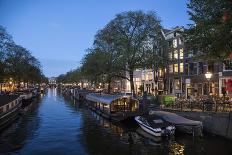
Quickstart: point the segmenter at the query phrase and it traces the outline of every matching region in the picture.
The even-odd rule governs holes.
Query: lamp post
[[[206,71],[205,76],[208,82],[208,95],[210,95],[210,80],[212,76],[212,73],[211,72],[207,72]]]

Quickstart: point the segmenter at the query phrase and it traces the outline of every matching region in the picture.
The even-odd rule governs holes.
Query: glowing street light
[[[212,76],[212,73],[211,72],[207,72],[206,71],[205,76],[208,82],[208,95],[210,95],[210,80]]]
[[[208,81],[211,79],[212,75],[212,73],[211,72],[207,72],[206,71],[205,76]]]

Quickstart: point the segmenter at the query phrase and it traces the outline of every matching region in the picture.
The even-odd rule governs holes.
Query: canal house
[[[20,109],[21,107],[21,99],[19,95],[0,95],[0,129],[2,129],[4,127],[17,117]]]
[[[89,107],[97,113],[103,116],[112,120],[119,121],[124,120],[124,119],[138,115],[139,111],[139,101],[136,99],[132,98],[132,96],[123,94],[117,94],[113,95],[96,93],[91,93],[87,95],[86,94],[87,103]]]

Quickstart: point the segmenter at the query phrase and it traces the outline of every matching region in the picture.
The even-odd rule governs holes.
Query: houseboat
[[[73,93],[72,93],[74,98],[80,101],[84,101],[86,99],[86,95],[92,92],[89,90],[76,88],[74,90],[73,88]]]
[[[157,137],[166,136],[170,136],[175,134],[175,126],[174,126],[170,123],[166,121],[160,117],[156,115],[147,115],[143,116],[137,116],[136,115],[135,120],[143,130],[152,135]]]
[[[139,110],[139,102],[138,100],[133,98],[132,96],[123,94],[117,94],[111,95],[107,94],[95,93],[91,93],[86,95],[87,105],[93,110],[97,113],[105,117],[114,121],[121,121],[130,117],[132,117],[136,116],[141,113]]]
[[[33,99],[33,92],[30,90],[24,90],[22,91],[15,92],[15,94],[20,95],[21,99],[22,97],[22,108],[23,108],[29,105],[29,103],[30,105]]]
[[[4,128],[5,127],[16,118],[17,118],[18,115],[21,107],[21,99],[19,95],[0,95],[0,130]]]

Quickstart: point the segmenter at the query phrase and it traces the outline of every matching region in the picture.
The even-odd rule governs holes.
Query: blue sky
[[[190,23],[187,13],[187,8],[186,6],[187,0],[0,0],[0,25],[6,27],[8,32],[13,36],[15,42],[23,46],[31,51],[33,55],[39,59],[42,65],[44,73],[47,77],[56,76],[66,72],[79,66],[81,60],[85,53],[85,49],[90,48],[93,42],[94,36],[98,30],[104,27],[118,13],[131,10],[155,11],[162,21],[162,25],[166,28],[171,28],[177,26],[185,26]]]

